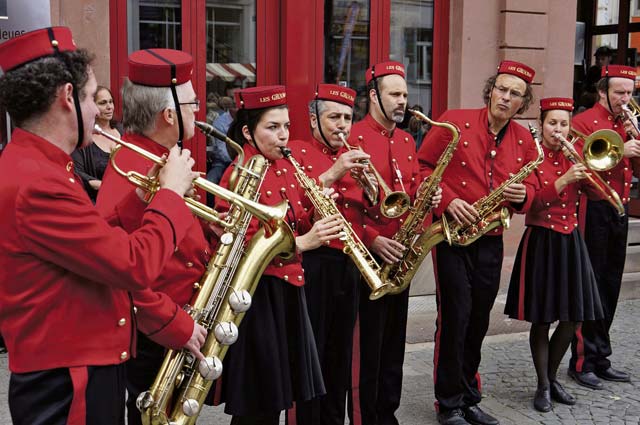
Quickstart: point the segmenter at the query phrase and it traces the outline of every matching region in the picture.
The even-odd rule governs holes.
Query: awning
[[[245,64],[239,63],[208,63],[206,66],[207,75],[206,76],[207,82],[215,78],[219,78],[225,81],[246,80],[249,82],[255,82],[255,74],[256,72],[255,63],[249,63]]]

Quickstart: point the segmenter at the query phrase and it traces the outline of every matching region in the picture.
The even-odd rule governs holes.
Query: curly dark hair
[[[529,107],[533,102],[534,98],[532,89],[531,84],[527,83],[525,93],[524,93],[522,106],[517,110],[517,115],[523,114]],[[485,85],[483,89],[482,94],[485,105],[488,105],[491,98],[491,92],[496,82],[498,75],[494,75],[485,81]]]
[[[24,122],[38,117],[47,112],[55,100],[56,92],[59,87],[67,83],[72,83],[79,92],[80,101],[86,96],[83,90],[89,78],[89,70],[94,56],[84,49],[80,49],[72,52],[63,52],[56,56],[50,56],[34,60],[9,71],[0,78],[0,108],[4,108],[10,115],[16,126],[21,127]]]

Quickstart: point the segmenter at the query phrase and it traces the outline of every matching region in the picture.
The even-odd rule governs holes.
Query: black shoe
[[[548,412],[552,410],[552,405],[550,395],[550,391],[548,387],[538,388],[536,392],[533,403],[534,407],[537,411],[544,412]]]
[[[630,376],[626,373],[609,367],[609,368],[602,370],[595,370],[595,374],[602,379],[609,381],[620,382],[630,382]]]
[[[568,371],[568,375],[573,379],[580,385],[592,389],[599,390],[603,388],[603,384],[593,372],[577,372],[570,369]]]
[[[576,399],[563,388],[561,384],[557,381],[551,381],[550,386],[550,394],[552,399],[557,402],[568,405],[573,405],[576,403]]]
[[[439,424],[444,425],[470,425],[464,418],[463,412],[459,409],[454,409],[449,411],[438,413],[437,418]]]
[[[499,425],[499,421],[495,418],[480,409],[480,407],[476,405],[463,408],[464,417],[467,422],[473,425]]]

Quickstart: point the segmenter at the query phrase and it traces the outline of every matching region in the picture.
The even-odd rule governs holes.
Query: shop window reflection
[[[180,50],[182,48],[181,25],[181,4],[180,0],[170,0],[154,1],[134,0],[129,4],[130,8],[129,11],[130,21],[129,30],[131,34],[129,41],[129,51],[132,52],[140,49],[155,48],[168,48]]]

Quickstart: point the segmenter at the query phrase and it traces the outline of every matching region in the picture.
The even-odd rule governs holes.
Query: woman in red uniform
[[[296,237],[296,255],[286,262],[277,257],[266,268],[254,294],[252,306],[240,324],[238,341],[231,346],[225,358],[224,370],[219,401],[226,403],[225,412],[234,416],[230,424],[278,424],[281,411],[292,407],[294,401],[306,401],[325,393],[320,366],[306,305],[304,289],[304,275],[301,263],[301,253],[318,247],[327,242],[340,236],[341,224],[334,216],[317,221],[303,236],[301,229],[308,221],[298,193],[298,187],[291,164],[283,157],[281,149],[287,145],[290,125],[284,86],[265,86],[236,91],[237,115],[229,130],[229,136],[243,145],[245,159],[260,153],[271,163],[260,190],[259,203],[274,205],[285,200],[289,205],[286,219]],[[258,228],[257,220],[253,219],[246,235],[250,238]],[[220,184],[227,187],[232,168],[228,168]]]
[[[520,243],[511,279],[505,311],[512,318],[531,322],[530,346],[538,382],[534,403],[535,409],[547,413],[552,407],[551,399],[557,402],[570,405],[575,404],[575,398],[566,392],[557,380],[557,370],[574,334],[576,325],[581,322],[601,318],[603,314],[595,278],[586,248],[577,226],[577,204],[581,191],[586,191],[589,197],[602,198],[586,179],[588,170],[583,164],[574,164],[566,158],[556,135],[561,135],[566,138],[569,131],[573,106],[573,99],[557,98],[541,99],[542,142],[546,160],[534,171],[540,186],[526,218],[527,227]],[[559,320],[557,328],[549,340],[550,324]]]

